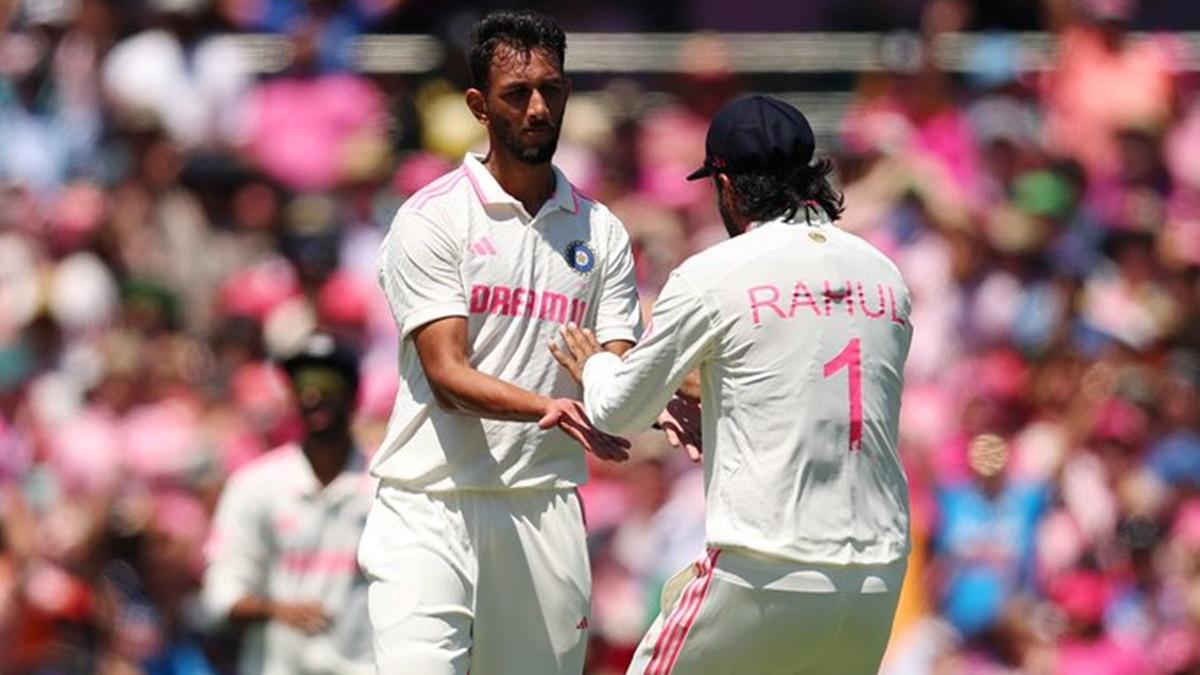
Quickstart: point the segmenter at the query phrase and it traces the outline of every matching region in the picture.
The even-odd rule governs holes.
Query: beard
[[[533,166],[549,163],[556,151],[559,135],[559,126],[554,124],[547,125],[551,133],[549,137],[543,142],[531,145],[523,142],[520,137],[520,131],[498,117],[493,117],[492,125],[498,139],[508,153],[522,163]]]

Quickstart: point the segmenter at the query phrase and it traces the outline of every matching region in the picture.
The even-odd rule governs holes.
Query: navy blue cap
[[[739,98],[727,104],[716,113],[708,129],[706,140],[706,155],[703,167],[688,175],[687,180],[694,180],[718,173],[735,173],[753,171],[776,172],[807,165],[812,159],[815,148],[814,134],[808,121],[800,111],[786,102],[763,95],[752,95]]]

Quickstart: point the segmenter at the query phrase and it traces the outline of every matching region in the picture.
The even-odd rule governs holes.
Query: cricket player
[[[210,615],[245,628],[238,671],[242,675],[367,675],[374,672],[366,608],[367,584],[356,563],[356,548],[371,501],[374,483],[367,473],[364,458],[351,439],[350,422],[358,385],[357,359],[326,334],[313,337],[300,352],[284,362],[306,428],[303,443],[281,446],[246,465],[232,476],[221,495],[207,552],[209,558],[202,598]]]
[[[371,464],[380,484],[360,545],[359,560],[370,580],[369,605],[378,668],[388,675],[576,675],[582,670],[589,623],[590,575],[578,486],[586,480],[585,451],[610,460],[625,460],[628,442],[597,432],[583,415],[579,385],[559,368],[544,346],[568,322],[590,327],[602,348],[620,355],[634,343],[641,330],[630,241],[622,225],[604,206],[580,194],[551,162],[571,87],[563,72],[565,36],[553,19],[535,12],[490,13],[474,27],[469,53],[474,86],[465,93],[468,108],[487,129],[491,149],[482,158],[468,153],[461,166],[410,197],[398,212],[380,252],[379,277],[400,331],[401,385],[384,442]]]
[[[706,494],[707,555],[665,585],[660,615],[638,648],[629,674],[863,675],[876,673],[888,639],[909,551],[909,504],[906,479],[896,453],[903,367],[910,346],[909,292],[896,267],[874,247],[830,223],[841,213],[841,197],[827,184],[828,162],[812,165],[814,134],[800,111],[781,101],[758,95],[733,101],[716,114],[707,135],[705,164],[688,178],[711,177],[730,239],[688,259],[670,276],[653,310],[648,335],[623,358],[600,352],[593,335],[573,327],[564,331],[566,347],[551,346],[561,363],[583,379],[586,412],[597,427],[610,433],[630,433],[649,427],[693,368],[700,367]]]

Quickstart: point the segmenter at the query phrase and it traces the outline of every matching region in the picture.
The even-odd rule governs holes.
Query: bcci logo
[[[567,247],[565,253],[566,260],[569,267],[577,272],[584,274],[589,272],[593,269],[596,260],[595,255],[591,248],[583,241],[578,240],[570,243]]]

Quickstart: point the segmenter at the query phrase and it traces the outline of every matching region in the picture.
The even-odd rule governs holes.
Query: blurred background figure
[[[733,95],[752,90],[780,96],[804,110],[836,165],[849,208],[841,223],[895,258],[913,292],[915,327],[900,428],[913,501],[914,552],[884,673],[1093,672],[1096,654],[1151,675],[1176,675],[1200,669],[1200,227],[1200,101],[1197,95],[1200,3],[1186,0],[824,0],[773,2],[542,0],[571,35],[565,67],[575,83],[556,160],[579,190],[610,205],[631,232],[641,297],[650,304],[678,261],[724,236],[708,186],[684,181],[712,112]],[[367,455],[378,445],[397,390],[395,325],[373,279],[379,242],[398,205],[483,141],[458,94],[466,85],[465,32],[493,0],[0,0],[0,672],[21,673],[232,672],[240,659],[238,641],[211,626],[201,603],[204,549],[219,496],[233,471],[305,435],[280,361],[323,332],[361,355],[359,399],[350,427]],[[704,538],[698,470],[650,436],[637,438],[630,467],[594,467],[583,490],[596,585],[589,673],[623,672],[669,571],[698,556]],[[1004,469],[988,479],[972,467],[972,440],[987,435],[1004,441]],[[986,607],[955,602],[964,578],[1004,588]],[[1011,523],[1023,539],[982,538],[977,527]]]
[[[208,548],[208,567],[204,581],[205,609],[244,634],[239,673],[277,673],[349,674],[374,672],[366,607],[367,583],[357,566],[356,551],[375,485],[366,473],[365,459],[351,436],[350,421],[358,393],[358,360],[326,334],[317,334],[297,354],[283,361],[302,420],[303,436],[299,443],[286,444],[243,466],[231,476],[219,499]]]

